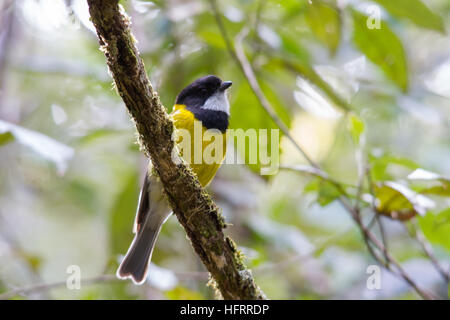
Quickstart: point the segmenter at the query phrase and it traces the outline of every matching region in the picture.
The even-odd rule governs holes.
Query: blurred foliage
[[[227,230],[246,255],[246,261],[265,293],[272,299],[324,299],[328,298],[413,299],[418,298],[402,280],[384,271],[381,291],[366,289],[367,267],[375,263],[365,246],[359,230],[337,200],[343,191],[361,208],[362,220],[380,236],[373,223],[373,207],[381,213],[390,253],[399,260],[415,282],[445,298],[449,288],[402,225],[416,220],[442,265],[448,268],[450,260],[450,44],[449,30],[450,6],[447,0],[344,0],[232,0],[217,3],[231,43],[244,26],[251,30],[243,46],[266,97],[298,143],[325,171],[318,171],[308,165],[286,137],[280,136],[280,169],[275,176],[259,176],[260,163],[248,165],[223,165],[209,189],[231,225]],[[64,281],[68,265],[79,265],[84,280],[114,273],[132,238],[132,227],[140,183],[147,164],[136,143],[135,130],[109,76],[84,0],[0,0],[0,295],[13,288]],[[230,96],[232,129],[273,129],[277,127],[259,103],[226,46],[208,0],[182,0],[160,1],[129,0],[120,2],[131,17],[133,31],[150,78],[169,112],[179,90],[196,78],[210,73],[234,82]],[[96,299],[214,299],[213,289],[207,286],[207,275],[174,217],[164,225],[154,253],[148,282],[139,288],[128,282],[102,281],[82,285],[82,290],[68,290],[64,286],[20,295],[13,298]],[[235,151],[247,161],[249,145]],[[333,181],[340,181],[342,191]],[[360,180],[365,171],[368,179]]]
[[[329,49],[332,54],[334,54],[339,46],[341,34],[341,26],[340,11],[336,8],[331,6],[326,3],[317,1],[319,2],[313,2],[306,10],[306,20],[311,30],[317,39],[324,43]]]
[[[450,209],[446,209],[441,212],[437,213],[428,212],[426,216],[420,219],[420,225],[425,234],[429,240],[433,243],[439,244],[450,250],[450,239],[449,235],[450,229]]]
[[[438,31],[445,33],[445,28],[444,23],[442,17],[437,14],[433,13],[426,5],[419,0],[399,0],[395,1],[381,0],[373,0],[381,5],[394,16],[407,19],[414,23],[418,26]]]
[[[372,62],[380,66],[381,70],[399,86],[402,90],[406,91],[408,87],[408,78],[406,58],[403,46],[399,39],[386,22],[382,21],[379,22],[380,25],[379,30],[375,25],[373,29],[368,28],[369,17],[353,9],[352,11],[354,26],[354,31],[353,38],[356,45]]]

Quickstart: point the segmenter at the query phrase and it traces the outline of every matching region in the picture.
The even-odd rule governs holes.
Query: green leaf
[[[448,178],[433,172],[427,171],[422,168],[417,169],[408,176],[408,179],[413,180],[420,180],[431,181],[438,184],[421,190],[420,193],[425,194],[432,194],[434,195],[450,197],[450,179]]]
[[[9,131],[5,131],[5,132],[0,133],[0,146],[3,145],[7,144],[13,141],[14,139],[14,138],[13,134]]]
[[[305,165],[295,165],[293,166],[282,166],[281,169],[288,170],[296,172],[313,176],[317,178],[308,183],[304,188],[304,193],[313,192],[317,192],[318,196],[317,201],[321,206],[325,206],[329,204],[334,201],[342,195],[342,192],[330,180],[328,174],[320,169],[311,166]]]
[[[450,251],[450,208],[448,208],[437,214],[430,212],[426,216],[419,218],[419,224],[424,234],[431,243],[442,245],[445,248]]]
[[[363,121],[356,115],[352,113],[349,117],[348,128],[350,132],[354,142],[357,145],[359,145],[361,136],[364,131],[365,127]]]
[[[321,180],[317,178],[315,179],[313,179],[307,183],[306,184],[303,189],[304,194],[305,193],[318,192],[320,188],[320,184]]]
[[[422,195],[418,194],[409,188],[394,182],[388,181],[380,184],[374,185],[374,192],[376,199],[376,206],[378,211],[382,214],[397,220],[408,220],[417,215],[425,215],[428,209],[434,207],[434,202]]]
[[[408,71],[405,51],[401,42],[395,33],[393,32],[385,21],[380,21],[380,28],[369,29],[367,25],[369,18],[365,15],[353,9],[352,12],[354,26],[353,35],[353,40],[358,49],[362,52],[375,64],[379,66],[386,76],[395,82],[403,91],[407,91],[408,87]]]
[[[441,185],[435,186],[421,190],[420,193],[424,194],[428,194],[446,197],[450,197],[450,183],[446,182],[448,183],[442,183]]]
[[[404,18],[409,20],[418,26],[421,27],[445,33],[445,28],[443,19],[439,15],[432,12],[422,1],[418,0],[373,0],[383,6],[390,13],[394,16],[400,18]]]
[[[310,57],[309,53],[307,49],[301,45],[300,41],[295,36],[288,32],[278,31],[277,29],[277,32],[279,35],[282,41],[282,47],[281,49],[288,54],[295,56],[297,60],[301,61],[304,63],[309,63],[310,61]]]
[[[198,36],[207,43],[207,44],[220,49],[226,49],[226,44],[222,37],[217,33],[213,32],[209,30],[204,30],[199,32],[198,32],[197,36]]]
[[[317,200],[320,205],[324,207],[331,203],[337,199],[341,196],[341,194],[335,185],[327,181],[321,181]]]
[[[372,177],[374,181],[382,181],[392,179],[394,178],[391,174],[389,169],[393,167],[398,166],[414,170],[420,167],[417,163],[410,159],[387,154],[387,155],[378,156],[370,155],[369,159],[370,161]]]
[[[306,16],[306,20],[311,30],[318,40],[328,47],[331,54],[334,55],[339,45],[341,36],[341,21],[340,12],[337,8],[319,1],[315,1],[308,5],[305,12]]]

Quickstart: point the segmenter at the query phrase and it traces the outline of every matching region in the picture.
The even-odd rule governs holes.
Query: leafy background
[[[12,295],[18,299],[155,299],[209,299],[215,297],[201,263],[194,254],[182,228],[173,217],[164,226],[153,257],[149,280],[142,287],[101,275],[113,275],[132,238],[131,228],[140,184],[147,165],[135,142],[135,129],[113,87],[84,0],[0,0],[0,293],[44,283],[50,287]],[[360,172],[369,166],[372,183],[364,183],[361,199],[364,223],[372,221],[371,191],[384,226],[388,249],[417,283],[442,298],[448,298],[448,287],[409,232],[417,226],[431,244],[439,263],[448,269],[450,258],[450,42],[449,31],[450,3],[446,0],[305,1],[301,0],[231,0],[217,4],[231,42],[244,26],[251,32],[244,40],[244,50],[270,103],[302,147],[335,179],[349,187],[345,189],[356,198]],[[237,242],[263,291],[272,299],[352,298],[373,299],[415,299],[419,298],[404,281],[383,270],[381,290],[367,290],[367,266],[375,264],[364,243],[360,231],[337,200],[339,194],[333,185],[319,178],[280,169],[276,175],[260,177],[258,165],[224,165],[209,188],[231,226],[226,230]],[[121,1],[132,20],[132,27],[149,75],[169,112],[178,91],[197,77],[210,73],[231,80],[232,128],[277,128],[263,110],[229,52],[208,1]],[[307,164],[285,136],[280,139],[281,165],[294,166]],[[84,280],[81,290],[68,290],[65,285],[69,265],[79,265]],[[367,28],[368,17],[381,13],[380,29]]]

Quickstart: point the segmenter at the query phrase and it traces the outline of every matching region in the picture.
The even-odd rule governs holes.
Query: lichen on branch
[[[143,62],[135,45],[135,41],[130,29],[130,20],[116,0],[88,0],[90,15],[96,29],[102,51],[105,55],[108,67],[114,80],[117,91],[123,100],[136,126],[142,150],[151,158],[154,169],[160,178],[174,213],[185,230],[195,251],[213,278],[222,297],[226,299],[265,299],[265,296],[254,281],[250,271],[246,269],[241,256],[232,240],[224,235],[223,229],[226,225],[218,208],[207,193],[201,186],[190,168],[182,161],[172,161],[172,152],[174,148],[172,137],[174,130],[173,124],[161,103],[158,94],[153,88],[146,74]]]

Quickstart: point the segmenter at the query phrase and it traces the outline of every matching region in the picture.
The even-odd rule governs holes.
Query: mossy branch
[[[130,30],[130,20],[118,4],[118,0],[88,0],[90,14],[97,31],[101,48],[106,57],[108,67],[113,77],[116,87],[136,125],[141,145],[144,151],[150,158],[154,168],[160,178],[173,210],[188,236],[194,249],[212,276],[223,298],[228,299],[265,299],[264,295],[254,281],[250,271],[246,269],[232,240],[224,235],[223,230],[225,224],[219,209],[201,186],[189,167],[182,161],[172,161],[172,152],[174,148],[172,137],[174,130],[173,124],[161,103],[157,93],[153,88],[146,74],[143,62],[140,57]]]

